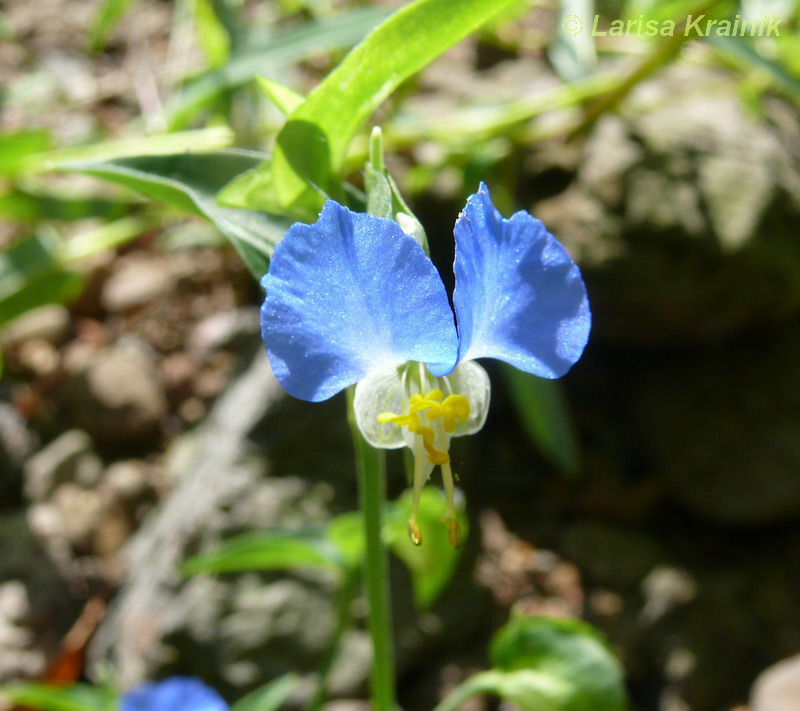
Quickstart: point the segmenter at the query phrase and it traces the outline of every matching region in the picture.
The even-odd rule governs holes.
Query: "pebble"
[[[33,648],[33,635],[25,625],[25,620],[31,613],[27,592],[23,582],[12,580],[0,584],[0,647],[4,652],[0,657],[0,678],[31,678],[42,674],[45,668],[46,660],[42,651]]]
[[[149,471],[147,465],[137,460],[123,460],[111,464],[107,469],[103,477],[101,492],[105,500],[112,502],[135,502],[150,495],[153,489],[149,479]]]
[[[232,345],[237,339],[246,338],[258,333],[260,328],[260,321],[259,310],[256,306],[243,308],[215,313],[201,320],[193,329],[188,339],[189,351],[201,357],[212,351]]]
[[[168,291],[171,283],[169,272],[161,260],[136,255],[120,261],[118,268],[106,281],[101,294],[101,304],[108,311],[112,313],[120,312],[143,305],[160,297]]]
[[[0,334],[0,347],[12,349],[18,347],[26,341],[39,340],[52,345],[57,345],[61,343],[68,333],[70,325],[70,314],[62,304],[50,304],[27,311],[3,327],[2,334]]]
[[[102,504],[100,496],[96,491],[84,489],[72,484],[63,484],[54,492],[53,505],[60,518],[61,526],[61,533],[75,549],[86,549],[96,528],[102,513]]]
[[[800,654],[779,662],[768,668],[758,676],[752,689],[750,704],[751,711],[800,711]]]
[[[97,350],[88,358],[84,368],[71,376],[66,386],[65,399],[75,422],[91,435],[92,439],[101,446],[131,448],[153,440],[166,413],[166,402],[153,354],[145,344],[135,338],[126,338],[113,345]]]
[[[53,374],[58,368],[60,359],[57,351],[51,344],[44,340],[39,338],[26,341],[19,348],[18,356],[19,363],[22,368],[35,376],[42,377]]]
[[[94,486],[100,479],[102,472],[102,463],[93,450],[89,436],[81,430],[70,430],[61,435],[29,459],[24,468],[24,490],[28,499],[33,502],[46,500],[61,483],[74,483],[88,488]]]
[[[0,401],[0,463],[6,458],[12,466],[17,467],[21,465],[31,452],[34,446],[34,437],[27,429],[24,421],[17,410],[10,404]]]

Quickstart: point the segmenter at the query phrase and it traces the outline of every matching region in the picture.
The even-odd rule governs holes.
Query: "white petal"
[[[384,412],[392,412],[398,415],[402,414],[407,400],[404,395],[400,368],[392,368],[391,370],[379,371],[364,378],[356,385],[354,399],[354,410],[358,427],[367,441],[374,447],[389,449],[398,448],[407,444],[403,434],[405,429],[395,424],[378,422],[378,415]]]

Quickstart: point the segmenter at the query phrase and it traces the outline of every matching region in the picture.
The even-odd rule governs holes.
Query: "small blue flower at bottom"
[[[121,701],[121,711],[228,711],[229,707],[216,691],[194,678],[175,676],[156,683],[151,682],[145,683],[125,694]]]
[[[435,466],[440,466],[447,500],[447,522],[451,542],[457,547],[460,540],[453,499],[453,478],[448,451],[451,437],[471,434],[482,428],[488,408],[490,387],[486,372],[472,359],[488,357],[502,360],[522,370],[546,378],[560,378],[580,357],[588,339],[592,319],[581,273],[564,248],[539,220],[522,211],[505,220],[493,205],[484,184],[469,198],[455,225],[455,286],[452,309],[442,279],[419,243],[393,220],[357,213],[328,200],[316,224],[294,224],[275,248],[268,274],[261,280],[266,293],[261,312],[262,335],[276,377],[291,395],[309,401],[321,401],[356,383],[354,407],[359,428],[371,445],[384,448],[411,447],[415,462],[409,535],[417,545],[423,540],[416,520],[419,492]]]

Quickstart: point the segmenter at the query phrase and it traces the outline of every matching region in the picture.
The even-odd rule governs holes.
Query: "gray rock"
[[[45,377],[53,375],[57,371],[60,361],[58,352],[54,346],[41,339],[35,339],[24,342],[20,347],[17,354],[17,360],[21,369],[30,374],[37,377]]]
[[[253,681],[252,658],[274,670],[286,667],[289,659],[296,661],[305,637],[299,633],[304,603],[320,611],[313,628],[329,629],[332,622],[326,588],[314,583],[295,581],[277,588],[266,586],[258,576],[241,576],[231,582],[202,576],[184,582],[177,572],[180,564],[189,554],[218,546],[222,539],[238,531],[290,524],[307,516],[309,501],[316,498],[309,486],[292,477],[263,480],[263,461],[254,457],[246,439],[254,426],[281,396],[281,388],[274,379],[265,354],[260,349],[253,363],[218,400],[205,423],[196,432],[176,442],[166,464],[175,491],[134,537],[124,557],[129,578],[94,640],[90,654],[95,664],[111,657],[124,687],[152,676],[177,654],[184,670],[206,674],[225,688],[236,686],[244,679]],[[322,643],[318,637],[304,654],[314,657]],[[292,639],[298,641],[293,654],[287,646]],[[268,615],[261,605],[274,608]],[[275,646],[276,637],[286,642]]]
[[[38,502],[47,499],[60,484],[72,483],[88,489],[97,484],[102,474],[102,463],[93,450],[92,443],[88,435],[80,430],[69,430],[54,440],[29,459],[24,469],[24,491],[30,501]]]
[[[372,707],[369,701],[359,700],[343,699],[328,703],[323,707],[324,711],[369,711]]]
[[[0,515],[0,631],[5,626],[5,638],[0,643],[0,681],[11,681],[26,669],[36,673],[41,671],[43,664],[59,647],[64,635],[77,617],[79,605],[73,597],[69,586],[31,532],[24,511]]]
[[[46,52],[41,60],[44,67],[54,75],[60,88],[71,101],[87,104],[97,100],[97,83],[90,60],[81,53],[76,53],[61,49],[53,49]]]
[[[638,87],[616,115],[604,117],[586,140],[585,160],[564,192],[535,206],[534,211],[587,268],[594,316],[593,338],[648,347],[691,345],[723,340],[742,328],[785,319],[800,311],[800,252],[795,226],[800,215],[800,131],[785,115],[792,110],[781,100],[765,101],[763,118],[755,118],[741,103],[734,79],[716,69],[685,66],[678,63]],[[745,282],[751,285],[744,299],[739,286]]]
[[[135,253],[119,261],[116,269],[107,280],[101,293],[101,304],[109,312],[119,312],[143,305],[163,295],[170,288],[171,280],[167,266],[161,258],[141,253]]]
[[[125,505],[134,505],[152,495],[153,491],[152,475],[150,469],[146,463],[139,460],[122,460],[109,465],[103,476],[100,491],[105,503],[121,503]]]
[[[31,612],[26,588],[21,582],[14,580],[0,584],[0,648],[3,652],[0,656],[0,680],[29,679],[42,675],[45,670],[46,660],[43,650],[36,648],[33,634],[24,624]]]
[[[57,345],[66,337],[70,324],[69,311],[61,304],[49,304],[28,311],[4,326],[0,338],[0,346],[7,348],[14,348],[29,340],[42,340],[53,345]]]
[[[59,523],[57,530],[51,537],[59,535],[65,539],[75,550],[84,551],[89,550],[91,537],[100,519],[102,511],[102,501],[98,492],[80,487],[72,484],[62,484],[55,491],[49,505],[53,507],[55,516]]]
[[[645,625],[652,625],[663,618],[677,608],[693,599],[696,594],[696,583],[686,571],[664,565],[660,565],[649,573],[642,583],[641,588],[645,603],[640,613],[640,617]]]
[[[242,339],[248,339],[260,332],[260,322],[259,309],[255,307],[243,308],[216,313],[205,318],[196,325],[189,336],[189,348],[196,356],[201,357],[208,355],[211,351],[221,348],[229,347]]]
[[[0,501],[10,501],[18,497],[21,489],[21,470],[26,459],[34,448],[35,440],[34,435],[28,430],[24,421],[16,409],[8,403],[0,402]]]
[[[751,693],[750,705],[751,711],[800,711],[800,655],[781,661],[762,672],[756,680]]]
[[[33,448],[34,442],[33,437],[26,427],[24,421],[17,410],[10,404],[0,401],[0,449],[16,467],[20,465],[30,453]]]
[[[166,413],[166,404],[153,354],[142,342],[132,338],[127,338],[93,353],[81,370],[72,374],[65,388],[65,399],[75,423],[87,432],[100,446],[128,448],[135,447],[152,440],[157,435],[161,421]]]

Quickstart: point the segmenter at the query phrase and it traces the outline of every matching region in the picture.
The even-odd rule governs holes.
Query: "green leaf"
[[[102,0],[90,30],[89,46],[91,51],[98,51],[104,49],[107,43],[108,37],[120,20],[131,4],[133,0]]]
[[[0,195],[0,216],[22,222],[34,222],[41,219],[49,219],[70,221],[91,218],[113,219],[122,215],[129,209],[131,201],[104,198],[87,195],[73,194],[46,186],[25,186],[16,186],[16,187],[4,195]]]
[[[112,222],[102,222],[97,226],[71,238],[63,244],[60,250],[61,260],[64,265],[69,265],[103,251],[113,249],[134,239],[161,225],[161,219],[156,215],[144,213],[143,214],[121,218]]]
[[[229,540],[217,551],[195,557],[184,563],[183,574],[191,575],[203,572],[230,572],[246,570],[283,569],[310,567],[340,571],[357,569],[363,561],[364,547],[363,519],[360,512],[350,512],[335,517],[330,521],[323,532],[311,531],[292,533],[271,531],[250,533]]]
[[[7,296],[0,298],[0,327],[15,318],[30,310],[46,304],[67,302],[78,296],[82,291],[85,280],[81,273],[74,271],[57,269],[50,272],[37,275],[29,280],[16,292]]]
[[[6,298],[19,290],[25,283],[37,274],[50,271],[60,264],[58,251],[59,247],[57,240],[50,237],[40,236],[35,236],[15,244],[11,249],[0,254],[0,299]]]
[[[290,88],[278,82],[262,76],[256,76],[256,83],[259,88],[264,94],[270,102],[274,104],[284,115],[289,115],[299,107],[304,102],[304,97]]]
[[[227,188],[222,198],[229,203],[268,211],[314,217],[322,202],[321,190],[336,196],[348,145],[376,108],[401,83],[516,0],[417,0],[395,12],[347,56],[332,73],[308,95],[305,101],[292,115],[278,136],[273,159]]]
[[[591,626],[579,620],[515,616],[497,634],[492,642],[491,655],[495,669],[470,677],[437,707],[435,711],[455,711],[468,697],[490,692],[513,704],[522,711],[624,711],[626,704],[621,666],[603,640]]]
[[[279,711],[298,682],[297,676],[293,674],[287,674],[273,680],[239,700],[231,707],[231,711]]]
[[[191,558],[182,565],[182,572],[186,575],[213,572],[234,572],[254,570],[279,570],[305,568],[314,568],[328,570],[338,573],[342,571],[343,561],[337,549],[321,532],[292,533],[269,531],[245,534],[234,538],[224,543],[218,550]]]
[[[470,145],[496,135],[508,137],[515,134],[513,129],[535,117],[552,110],[574,107],[605,93],[617,86],[620,80],[618,72],[604,72],[566,84],[560,84],[554,87],[498,104],[480,103],[462,106],[455,110],[442,114],[433,115],[425,111],[424,106],[404,107],[386,127],[386,133],[395,147],[415,144],[422,139],[458,146]]]
[[[225,27],[216,13],[211,0],[195,0],[195,24],[199,41],[209,63],[214,68],[222,67],[229,60],[231,40]]]
[[[229,128],[221,126],[169,134],[130,138],[59,149],[30,156],[21,168],[26,172],[37,172],[59,170],[72,163],[106,161],[124,157],[168,155],[191,151],[197,153],[204,151],[210,152],[232,145],[233,133]]]
[[[265,41],[245,43],[240,51],[234,52],[227,64],[219,70],[200,76],[187,85],[178,97],[167,105],[166,111],[169,127],[173,129],[185,127],[199,111],[213,103],[220,94],[248,83],[257,76],[271,74],[310,56],[326,51],[350,47],[358,41],[389,13],[385,8],[368,7],[353,10],[343,15],[319,21],[311,21],[271,36]]]
[[[559,711],[582,711],[587,708],[596,711],[621,711],[625,706],[625,695],[621,667],[609,648],[594,628],[581,620],[534,617],[516,615],[498,632],[492,642],[490,656],[496,669],[506,672],[528,671],[537,673],[541,680],[534,682],[533,677],[526,680],[525,687],[539,687]],[[552,681],[552,690],[559,689],[556,694],[548,689],[548,680]]]
[[[326,533],[328,539],[337,550],[349,568],[353,569],[358,567],[363,562],[365,541],[363,526],[363,518],[360,512],[350,512],[334,517],[327,526]]]
[[[78,684],[71,686],[58,686],[39,684],[20,684],[0,686],[0,695],[6,698],[13,703],[42,711],[115,711],[117,704],[117,695],[107,688],[82,684]]]
[[[27,311],[47,303],[64,302],[76,297],[82,289],[85,281],[82,273],[71,269],[72,264],[101,251],[113,248],[139,236],[157,225],[155,216],[142,215],[127,217],[111,222],[104,222],[63,242],[54,235],[37,235],[19,242],[0,256],[0,326]]]
[[[23,171],[26,160],[31,155],[43,152],[49,149],[51,144],[51,137],[50,132],[44,129],[24,129],[0,134],[0,175],[12,175]]]
[[[415,600],[418,606],[425,608],[430,607],[445,588],[455,570],[460,553],[450,545],[447,528],[443,520],[445,512],[445,502],[442,494],[436,487],[424,487],[421,492],[417,522],[423,533],[423,544],[416,547],[409,538],[407,528],[411,510],[412,493],[409,489],[388,507],[385,526],[387,542],[391,549],[405,564],[411,573]],[[457,516],[465,541],[468,533],[468,521],[463,509],[458,509]]]
[[[780,63],[760,53],[749,38],[738,36],[719,36],[712,34],[703,39],[715,48],[733,56],[759,70],[763,71],[773,82],[796,100],[800,98],[800,81],[796,78]]]
[[[79,293],[83,285],[83,276],[79,273],[65,268],[61,258],[61,248],[57,241],[43,236],[36,236],[22,241],[0,255],[0,326],[29,310],[48,303],[68,301]]]
[[[502,363],[500,366],[507,383],[519,417],[530,438],[538,447],[542,453],[568,477],[575,477],[579,473],[580,463],[580,454],[578,440],[573,427],[568,405],[561,386],[557,381],[542,379]]]
[[[64,169],[90,174],[122,185],[206,219],[216,226],[233,244],[255,277],[259,278],[267,271],[273,247],[282,237],[289,225],[288,221],[252,211],[221,207],[216,202],[217,192],[231,179],[264,159],[266,155],[254,152],[230,149],[226,151],[204,154],[186,154],[132,157],[97,163],[76,163],[65,165]]]

